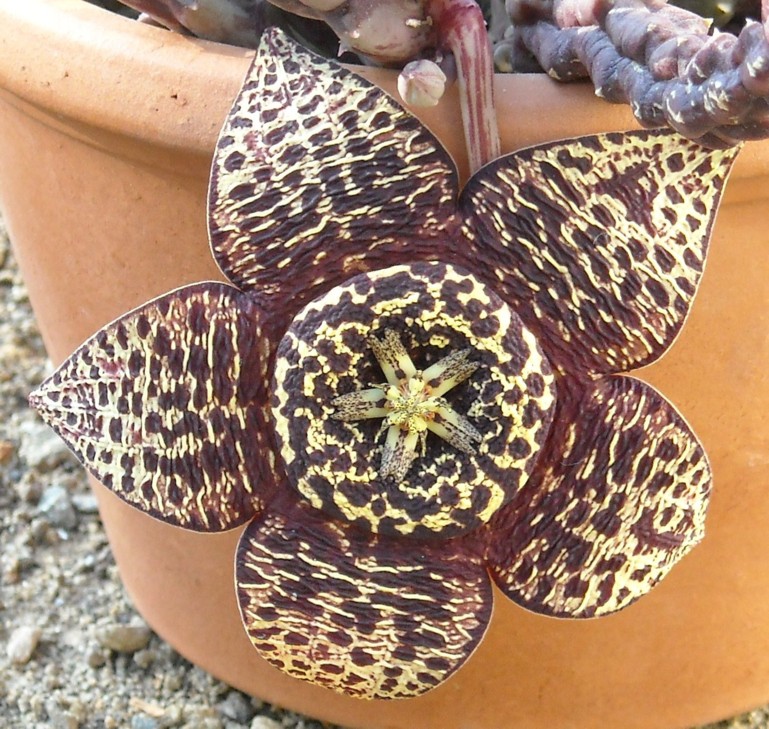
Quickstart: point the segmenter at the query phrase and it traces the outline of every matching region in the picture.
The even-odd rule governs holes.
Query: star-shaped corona
[[[418,370],[395,330],[387,329],[381,339],[371,336],[369,343],[386,378],[386,383],[367,389],[339,396],[332,403],[338,409],[333,417],[346,421],[373,418],[384,418],[380,433],[386,433],[379,472],[381,476],[402,480],[414,459],[420,454],[425,455],[428,430],[464,453],[475,453],[475,445],[483,437],[467,418],[455,411],[443,395],[472,375],[478,367],[478,363],[470,360],[470,349],[466,348],[448,355],[424,370]]]

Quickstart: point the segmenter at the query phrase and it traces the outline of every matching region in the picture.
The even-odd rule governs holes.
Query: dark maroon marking
[[[151,330],[148,318],[145,314],[141,314],[137,317],[136,326],[136,330],[139,337],[143,339],[147,337]]]

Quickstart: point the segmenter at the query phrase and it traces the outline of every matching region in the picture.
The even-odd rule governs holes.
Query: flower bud
[[[435,62],[425,59],[409,62],[402,70],[398,78],[398,90],[404,102],[408,105],[426,107],[435,106],[444,94],[447,78],[445,74]]]

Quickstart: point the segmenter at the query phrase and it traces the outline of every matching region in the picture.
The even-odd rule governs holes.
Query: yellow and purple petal
[[[465,218],[468,246],[462,252],[539,337],[541,345],[556,368],[565,372],[606,373],[628,371],[656,360],[668,349],[683,324],[703,273],[710,234],[724,185],[738,149],[711,151],[666,130],[596,135],[542,145],[514,153],[489,164],[473,177],[461,195],[460,208]]]
[[[211,240],[216,260],[229,279],[244,290],[257,289],[268,294],[265,305],[276,320],[285,321],[286,314],[354,274],[402,261],[429,257],[447,243],[446,228],[454,223],[458,190],[457,175],[451,158],[430,132],[379,88],[331,61],[312,54],[275,29],[266,32],[242,90],[221,133],[214,159],[209,199]]]
[[[236,527],[252,517],[272,488],[271,453],[266,443],[264,408],[267,358],[261,334],[260,313],[254,300],[226,284],[210,283],[192,285],[161,297],[119,318],[89,339],[30,396],[31,404],[72,449],[89,471],[101,482],[128,503],[167,523],[200,531],[220,531]]]
[[[422,694],[449,678],[467,659],[482,639],[491,615],[492,599],[491,581],[480,557],[462,550],[367,535],[338,522],[325,521],[320,513],[301,503],[285,515],[273,510],[256,518],[245,530],[236,557],[236,588],[244,625],[253,645],[268,662],[292,676],[359,698],[405,698]]]
[[[490,527],[490,561],[493,579],[512,600],[533,611],[559,617],[586,618],[611,613],[629,605],[650,590],[704,535],[704,520],[711,489],[711,472],[704,450],[682,417],[657,391],[639,380],[625,376],[602,377],[586,385],[559,383],[559,397],[553,426],[540,460],[522,492],[494,518]]]

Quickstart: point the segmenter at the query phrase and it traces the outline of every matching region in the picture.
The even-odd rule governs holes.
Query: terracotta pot
[[[769,232],[762,215],[769,201],[769,144],[752,144],[741,156],[721,210],[707,272],[689,320],[669,355],[640,375],[663,390],[685,413],[712,457],[716,484],[706,540],[650,595],[617,616],[586,622],[557,621],[528,613],[499,599],[487,638],[466,666],[445,685],[419,699],[372,703],[349,699],[287,678],[259,659],[242,629],[234,598],[232,564],[238,532],[216,536],[188,534],[143,516],[94,483],[105,524],[125,585],[148,622],[186,657],[243,691],[316,717],[354,727],[489,729],[493,727],[681,727],[718,718],[769,700],[769,578],[765,570],[769,544],[769,427],[764,417],[769,408]],[[216,135],[247,67],[249,52],[181,37],[116,17],[78,0],[28,0],[0,5],[0,198],[48,351],[56,363],[107,321],[154,296],[195,280],[221,278],[207,247],[205,200],[209,162]],[[504,149],[580,133],[633,127],[628,110],[596,101],[589,86],[559,86],[540,76],[498,78]],[[452,102],[424,116],[461,161],[458,113]],[[393,75],[375,75],[390,89]]]

